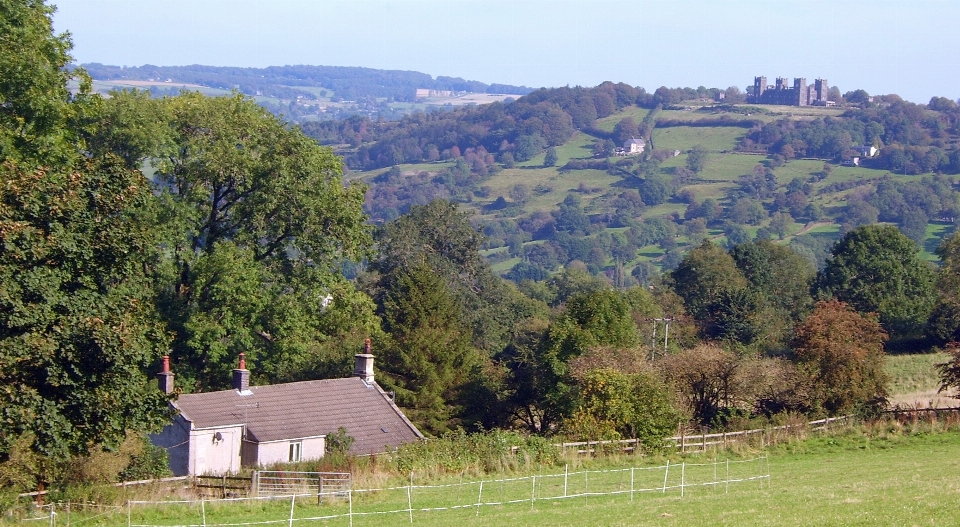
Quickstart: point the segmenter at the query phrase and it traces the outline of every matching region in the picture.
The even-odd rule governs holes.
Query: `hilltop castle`
[[[794,78],[793,87],[789,87],[787,78],[777,77],[775,85],[767,85],[767,77],[755,77],[752,92],[748,95],[747,102],[758,104],[766,104],[800,106],[830,106],[834,102],[828,100],[828,83],[826,79],[816,79],[814,83],[808,86],[805,78]]]

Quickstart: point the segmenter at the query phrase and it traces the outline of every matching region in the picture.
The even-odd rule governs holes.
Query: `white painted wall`
[[[275,463],[287,463],[289,460],[289,453],[290,443],[298,441],[302,442],[301,461],[312,460],[322,458],[325,452],[325,435],[320,437],[306,438],[299,440],[286,440],[260,443],[257,455],[257,463],[261,466],[266,466]]]
[[[189,461],[191,474],[214,474],[218,475],[239,472],[241,464],[241,445],[243,430],[242,425],[190,431],[190,450]],[[223,438],[219,441],[214,438],[218,432]]]

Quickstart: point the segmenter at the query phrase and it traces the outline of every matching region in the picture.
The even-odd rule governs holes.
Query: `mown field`
[[[583,526],[655,525],[660,526],[717,525],[734,526],[834,525],[853,526],[896,525],[955,525],[960,494],[960,431],[937,431],[943,426],[886,424],[847,429],[834,435],[792,441],[769,448],[766,464],[760,473],[769,472],[770,478],[737,483],[685,488],[682,498],[676,486],[664,492],[628,493],[555,500],[528,500],[532,492],[541,497],[550,494],[543,486],[559,487],[563,479],[543,480],[535,489],[530,479],[523,480],[523,488],[508,481],[500,485],[488,476],[484,502],[523,495],[518,503],[427,512],[420,509],[452,503],[476,503],[477,484],[433,489],[414,489],[412,524],[421,526],[472,525],[531,526],[536,525]],[[167,506],[132,506],[130,519],[133,525],[187,525],[246,524],[270,522],[289,524],[290,500],[269,502]],[[350,510],[343,500],[318,506],[315,498],[298,500],[293,506],[294,525],[350,525],[349,518],[316,519],[326,515],[338,515]],[[355,499],[353,513],[406,509],[407,492],[402,488]],[[353,516],[355,527],[410,524],[411,514],[404,512]],[[629,489],[629,470],[591,476],[595,490]],[[71,520],[78,525],[127,526],[126,509],[96,518],[75,514]],[[616,467],[602,461],[597,468],[608,469],[662,465],[665,459],[625,458]],[[661,486],[662,471],[636,478],[635,486]],[[673,458],[668,487],[678,484],[680,458]],[[684,458],[685,463],[712,463],[712,454]],[[752,458],[758,453],[746,451],[731,455],[734,462]],[[586,483],[571,477],[569,493],[579,492]],[[710,474],[697,475],[691,466],[686,475],[688,483],[699,477],[710,479]],[[541,472],[563,475],[563,467],[551,467]],[[720,462],[717,476],[722,480],[724,463]],[[748,466],[748,472],[756,475],[756,464]]]

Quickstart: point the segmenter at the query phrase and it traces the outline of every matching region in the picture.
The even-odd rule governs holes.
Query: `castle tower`
[[[755,102],[759,102],[760,99],[767,86],[767,80],[765,76],[761,76],[759,77],[755,77],[754,82],[753,94]]]
[[[816,102],[822,105],[826,105],[826,101],[828,101],[829,97],[829,89],[827,79],[815,79]]]
[[[797,106],[805,106],[810,103],[808,90],[806,88],[806,82],[805,78],[794,78],[794,85],[793,89],[797,94]]]
[[[775,87],[777,91],[785,90],[788,89],[787,78],[779,77],[776,80],[776,85]]]

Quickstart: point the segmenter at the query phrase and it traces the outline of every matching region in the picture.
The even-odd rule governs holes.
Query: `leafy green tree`
[[[674,186],[669,177],[663,174],[656,174],[648,175],[645,179],[641,180],[638,187],[638,191],[644,203],[648,205],[657,205],[666,202],[673,194],[675,190]]]
[[[129,168],[140,169],[146,161],[171,143],[173,139],[173,129],[169,126],[165,113],[165,107],[169,105],[168,101],[152,98],[149,91],[132,90],[112,91],[110,97],[102,101],[96,114],[90,116],[82,131],[86,147],[93,155],[113,154],[123,159]]]
[[[940,258],[941,265],[937,273],[937,298],[925,329],[926,335],[938,344],[954,341],[960,341],[960,233],[955,233],[951,237],[944,240],[937,249],[937,254]]]
[[[544,161],[544,167],[552,167],[556,165],[558,160],[556,149],[553,147],[551,147],[546,150]]]
[[[587,372],[578,382],[579,393],[577,410],[565,421],[564,426],[572,436],[583,440],[625,438],[638,438],[646,448],[657,448],[676,428],[684,417],[671,403],[671,396],[665,384],[650,373],[628,373],[612,368],[599,368]]]
[[[144,372],[155,363],[168,340],[152,311],[152,291],[147,271],[156,257],[156,237],[143,218],[152,197],[147,180],[140,173],[126,169],[117,157],[97,155],[79,148],[79,126],[98,110],[99,97],[89,95],[89,79],[80,72],[68,73],[70,41],[67,35],[52,35],[51,8],[40,1],[0,1],[0,182],[0,356],[0,480],[21,489],[49,482],[66,460],[106,449],[117,449],[129,430],[156,431],[166,418],[166,396],[158,392]],[[81,82],[77,95],[71,95],[66,83],[75,73]]]
[[[72,44],[68,34],[54,35],[51,18],[55,8],[47,5],[41,0],[3,0],[0,4],[0,159],[38,159],[42,162],[65,162],[74,153],[70,146],[77,130],[68,124],[82,114],[82,103],[91,83],[81,70],[77,72],[82,84],[78,97],[72,97],[66,83],[75,75],[66,68],[72,60],[69,54]]]
[[[640,133],[639,129],[633,118],[628,116],[622,119],[614,126],[613,133],[613,139],[617,144],[622,145],[632,138],[640,138]]]
[[[506,383],[510,392],[504,402],[504,408],[514,423],[519,424],[533,433],[548,433],[562,418],[563,408],[561,402],[567,391],[566,386],[558,383],[566,372],[564,363],[543,352],[542,345],[548,330],[549,322],[545,318],[531,317],[516,325],[510,343],[497,358],[507,367],[509,373]]]
[[[750,240],[749,234],[743,226],[732,222],[726,222],[724,225],[724,234],[727,238],[726,243],[727,248],[731,249],[736,246],[749,242]]]
[[[471,225],[468,214],[458,211],[456,204],[442,200],[436,200],[426,205],[412,207],[409,213],[382,227],[376,234],[379,255],[371,263],[370,268],[380,274],[380,284],[372,295],[382,307],[382,296],[394,274],[412,269],[420,265],[427,265],[442,277],[464,307],[465,326],[470,328],[473,345],[491,355],[500,351],[507,344],[513,323],[525,316],[523,303],[500,278],[494,275],[479,252],[484,240],[482,233]]]
[[[162,354],[168,339],[153,316],[151,286],[145,271],[155,254],[156,237],[139,215],[152,196],[143,175],[124,168],[116,158],[79,160],[71,166],[29,169],[8,163],[0,169],[0,236],[4,249],[0,253],[0,307],[0,397],[4,417],[0,422],[0,457],[7,453],[17,438],[29,434],[33,439],[32,450],[57,462],[97,446],[117,447],[128,430],[157,430],[166,416],[165,398],[144,374]]]
[[[697,247],[688,252],[679,265],[670,275],[674,290],[683,299],[687,312],[699,320],[705,320],[709,317],[712,306],[723,292],[744,288],[748,285],[746,280],[737,268],[734,259],[723,249],[707,240]]]
[[[864,409],[880,407],[885,404],[887,378],[883,368],[884,357],[883,345],[887,335],[875,318],[861,316],[851,306],[834,299],[827,301],[819,302],[814,310],[796,329],[796,336],[792,343],[798,362],[814,380],[810,406],[814,408],[821,408],[832,415],[837,415],[859,408]]]
[[[856,229],[846,234],[835,246],[826,267],[818,274],[815,285],[818,297],[826,299],[832,297],[849,304],[862,313],[876,312],[883,327],[894,337],[919,332],[931,311],[935,298],[933,287],[935,275],[931,267],[917,257],[918,247],[893,225],[868,225]]]
[[[705,166],[708,156],[708,151],[701,145],[695,145],[689,152],[686,161],[686,165],[688,169],[695,173],[700,173]]]
[[[514,156],[516,160],[521,162],[529,160],[544,150],[549,145],[538,132],[533,134],[519,136],[515,143],[515,147]]]
[[[254,365],[253,374],[270,381],[300,379],[306,371],[330,370],[337,363],[348,365],[350,355],[376,326],[370,302],[367,313],[351,320],[339,318],[356,329],[337,329],[337,336],[351,335],[350,341],[336,342],[322,328],[325,312],[347,305],[356,307],[364,305],[339,272],[343,260],[359,260],[367,254],[372,238],[362,208],[364,189],[361,185],[343,185],[340,162],[331,151],[283,123],[250,100],[239,96],[209,98],[195,92],[163,100],[159,111],[168,129],[150,156],[156,169],[156,220],[166,248],[156,268],[160,311],[175,336],[172,355],[184,385],[204,389],[226,387],[236,354],[243,351]]]
[[[732,340],[747,345],[752,344],[761,334],[770,321],[763,317],[764,299],[757,291],[749,288],[723,290],[714,301],[710,308],[710,316],[706,328],[706,334],[711,337],[722,340]]]
[[[537,325],[529,326],[529,331],[508,350],[514,395],[512,405],[520,421],[533,431],[544,432],[575,410],[577,394],[576,381],[571,370],[570,361],[600,347],[628,349],[638,345],[638,332],[633,320],[631,300],[622,294],[606,288],[575,294],[569,298],[564,312],[547,328]]]
[[[789,232],[789,228],[793,222],[793,219],[789,213],[781,212],[777,212],[772,215],[769,227],[772,232],[777,235],[780,240],[784,239]]]
[[[767,240],[741,244],[733,248],[730,253],[737,267],[752,286],[763,294],[766,302],[779,312],[787,315],[791,327],[812,309],[813,301],[809,291],[817,270],[810,262],[790,248]]]

